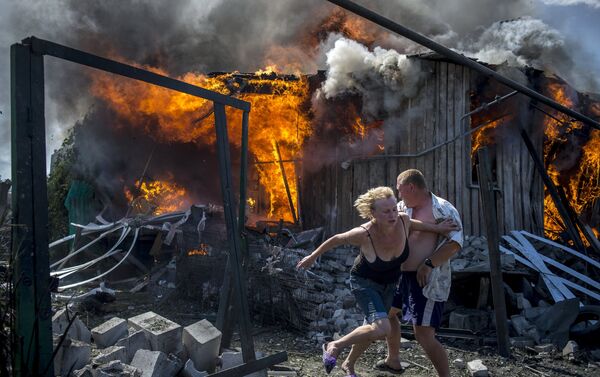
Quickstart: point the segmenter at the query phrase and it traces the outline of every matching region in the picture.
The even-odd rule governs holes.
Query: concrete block
[[[198,371],[195,367],[194,363],[191,359],[187,359],[189,360],[185,363],[183,370],[179,374],[183,377],[204,377],[208,376],[208,372],[204,371]]]
[[[481,360],[477,359],[467,363],[467,367],[469,371],[471,376],[476,377],[487,377],[489,374],[488,368],[483,364]]]
[[[563,349],[562,352],[563,357],[564,356],[568,356],[573,354],[577,352],[579,348],[577,343],[575,341],[571,340],[570,341],[569,340]]]
[[[459,358],[458,358],[454,360],[453,360],[452,364],[458,369],[463,369],[467,366],[466,365],[463,359]]]
[[[91,366],[88,365],[83,368],[77,370],[72,373],[72,375],[74,377],[95,377]]]
[[[223,352],[221,355],[221,370],[229,369],[230,368],[243,364],[243,356],[241,352]],[[267,369],[259,371],[250,374],[244,376],[246,377],[267,377]],[[261,352],[256,352],[255,355],[257,359],[263,356]]]
[[[182,327],[176,323],[165,318],[153,312],[146,312],[135,317],[129,318],[128,322],[130,327],[136,330],[142,330],[149,342],[151,350],[164,352],[165,354],[172,353],[176,354],[180,352],[182,347]]]
[[[111,361],[115,361],[115,360],[123,362],[127,362],[127,351],[125,347],[121,346],[111,346],[101,350],[100,354],[92,359],[92,365],[100,365],[109,363]]]
[[[141,377],[142,374],[140,370],[134,367],[115,360],[108,363],[109,364],[102,365],[97,368],[95,377]]]
[[[214,371],[219,352],[222,333],[208,321],[204,319],[184,328],[182,338],[183,346],[197,369],[210,372]]]
[[[127,359],[122,361],[129,363],[133,358],[136,352],[140,349],[150,349],[150,344],[143,331],[139,330],[134,332],[130,334],[125,338],[120,339],[115,345],[125,347],[127,355]]]
[[[76,340],[67,339],[63,343],[58,353],[54,363],[56,375],[66,376],[73,371],[81,369],[89,363],[91,354],[91,348],[90,344]]]
[[[450,328],[463,329],[474,331],[479,331],[485,329],[489,327],[490,316],[488,312],[474,309],[459,308],[451,312],[449,320],[449,324]]]
[[[98,348],[103,348],[115,345],[118,340],[127,336],[127,321],[118,317],[114,317],[91,330],[92,334],[95,343]]]
[[[66,309],[61,309],[55,313],[52,319],[52,333],[61,336],[65,331],[68,326],[70,319],[72,319],[74,314]],[[67,334],[68,338],[81,341],[88,343],[91,343],[91,332],[83,322],[77,317],[73,322]]]
[[[130,365],[141,371],[141,377],[173,377],[181,370],[182,364],[180,360],[171,355],[169,357],[164,353],[160,351],[138,350],[135,355]]]

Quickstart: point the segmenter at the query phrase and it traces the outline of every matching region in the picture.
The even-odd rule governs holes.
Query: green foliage
[[[73,167],[76,157],[74,146],[74,131],[71,131],[64,141],[60,149],[55,152],[47,184],[48,190],[48,205],[49,227],[49,240],[52,241],[67,235],[69,226],[68,219],[68,213],[64,203],[66,197],[73,177]]]

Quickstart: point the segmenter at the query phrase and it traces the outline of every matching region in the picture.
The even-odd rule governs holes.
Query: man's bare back
[[[404,271],[415,271],[425,258],[430,257],[434,252],[437,242],[437,234],[431,232],[413,231],[410,232],[408,240],[410,251],[408,259],[403,264],[401,268]],[[433,214],[431,201],[428,201],[427,204],[421,207],[416,207],[412,209],[412,218],[424,222],[434,224],[435,220]]]

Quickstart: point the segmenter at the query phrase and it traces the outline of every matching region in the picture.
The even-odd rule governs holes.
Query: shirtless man
[[[427,223],[435,223],[449,218],[459,225],[459,230],[450,232],[444,239],[433,233],[414,231],[409,234],[408,241],[411,253],[401,267],[402,273],[390,313],[391,316],[396,316],[401,309],[405,321],[412,322],[416,339],[423,348],[434,366],[439,376],[444,377],[450,376],[447,353],[435,336],[435,331],[440,325],[444,303],[448,298],[451,281],[449,259],[461,249],[463,242],[462,224],[457,210],[447,201],[432,194],[428,189],[422,173],[414,168],[403,172],[397,177],[397,187],[400,201],[398,205],[399,211],[405,212],[412,218]],[[400,336],[393,339],[388,339],[389,355],[398,355],[400,350]],[[385,369],[387,360],[382,360],[377,364]],[[395,360],[390,360],[392,364],[396,364]]]

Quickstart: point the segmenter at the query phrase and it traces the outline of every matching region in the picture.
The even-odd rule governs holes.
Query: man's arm
[[[441,246],[432,255],[421,263],[417,269],[417,280],[420,286],[423,287],[427,284],[429,275],[431,273],[432,267],[430,266],[436,267],[441,265],[445,263],[453,256],[460,251],[461,247],[459,243],[451,240]],[[428,258],[431,262],[431,264],[429,265],[425,263]]]

